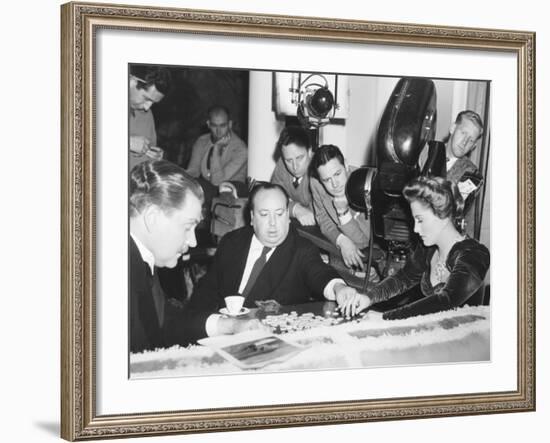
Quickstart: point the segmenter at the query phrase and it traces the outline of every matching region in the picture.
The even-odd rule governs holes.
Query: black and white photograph
[[[129,378],[134,379],[298,371],[337,370],[381,367],[491,362],[491,115],[492,87],[490,79],[360,75],[341,72],[294,72],[288,69],[278,71],[130,63],[128,67],[128,252]]]
[[[139,5],[68,3],[61,6],[61,136],[60,266],[61,436],[69,440],[120,437],[138,437],[248,430],[369,424],[371,439],[403,434],[421,418],[437,419],[423,436],[446,434],[473,441],[501,413],[535,411],[535,383],[535,32],[486,14],[462,22],[433,15],[431,24],[402,2],[390,21],[382,13],[387,4],[340,13],[339,7],[271,9],[262,3],[246,10],[194,9],[179,5]],[[464,415],[480,423],[469,435],[447,429]]]

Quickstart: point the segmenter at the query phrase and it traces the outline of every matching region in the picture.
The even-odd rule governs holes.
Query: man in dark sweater
[[[297,126],[289,126],[282,130],[276,145],[276,154],[280,157],[277,162],[271,178],[271,182],[280,185],[287,193],[289,197],[289,211],[290,217],[294,218],[303,226],[312,226],[316,224],[313,211],[313,207],[308,170],[312,155],[312,149],[310,140],[307,131],[301,127]]]

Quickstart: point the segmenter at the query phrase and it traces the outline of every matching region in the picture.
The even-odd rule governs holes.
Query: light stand
[[[370,281],[369,279],[372,262],[374,235],[372,201],[372,191],[377,171],[376,168],[364,166],[351,173],[346,184],[345,192],[348,202],[353,209],[364,213],[369,222],[370,227],[369,248],[367,263],[366,273],[362,289],[363,293],[367,293]]]

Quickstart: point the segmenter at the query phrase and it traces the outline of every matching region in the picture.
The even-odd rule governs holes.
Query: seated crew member
[[[355,299],[349,299],[342,311],[348,315],[354,315],[374,304],[391,298],[419,285],[424,297],[403,306],[388,311],[383,314],[383,319],[397,319],[437,312],[461,306],[482,286],[490,261],[490,255],[488,249],[478,242],[463,235],[456,227],[462,215],[463,201],[456,185],[450,181],[437,177],[422,176],[415,179],[404,188],[403,195],[409,201],[414,222],[414,230],[420,237],[421,241],[406,262],[404,267],[369,290],[367,295],[357,295]]]
[[[289,197],[289,211],[291,217],[297,219],[302,226],[313,226],[315,223],[308,170],[312,155],[311,143],[307,131],[299,126],[290,126],[284,128],[281,132],[276,145],[276,150],[279,157],[271,178],[271,182],[283,186]]]
[[[269,183],[260,183],[253,188],[249,198],[252,226],[247,226],[226,234],[222,239],[215,255],[213,264],[201,281],[191,299],[189,305],[193,310],[212,313],[205,324],[202,318],[197,318],[194,328],[198,335],[215,335],[226,332],[218,324],[223,318],[216,314],[220,308],[224,307],[224,297],[241,293],[245,298],[244,306],[253,307],[256,300],[274,300],[283,305],[304,303],[314,300],[336,300],[339,305],[343,305],[357,294],[356,290],[347,286],[335,271],[321,260],[319,251],[312,243],[298,235],[294,228],[290,226],[288,197],[281,186]]]
[[[466,173],[478,173],[478,168],[469,158],[469,154],[474,150],[483,133],[483,124],[479,115],[471,110],[466,110],[459,113],[456,118],[455,122],[451,127],[449,133],[449,138],[446,144],[447,168],[447,179],[457,184],[464,201],[473,190],[472,185],[468,186],[462,179]]]
[[[310,166],[311,182],[311,189],[316,220],[320,227],[321,231],[340,251],[345,265],[350,268],[355,267],[364,270],[362,249],[368,246],[370,235],[370,225],[364,214],[356,212],[350,208],[345,193],[345,188],[349,173],[356,168],[346,166],[343,155],[338,147],[333,145],[322,145],[313,155]]]
[[[198,183],[175,164],[162,160],[143,162],[135,166],[130,173],[130,191],[129,196],[130,230],[129,246],[130,252],[130,352],[135,352],[186,343],[184,327],[189,314],[180,303],[166,297],[158,279],[158,268],[164,267],[173,268],[181,255],[186,253],[189,248],[196,246],[194,229],[200,220],[203,193]]]
[[[149,160],[162,158],[163,152],[157,145],[157,135],[153,113],[151,109],[152,105],[161,101],[169,91],[172,84],[170,72],[165,68],[140,66],[136,65],[131,67],[132,73],[129,79],[129,122],[130,150],[129,167],[130,171],[137,163]]]
[[[200,136],[193,145],[191,157],[187,171],[193,177],[198,178],[206,193],[207,201],[211,200],[210,195],[216,195],[219,186],[226,182],[246,183],[248,151],[245,143],[232,130],[232,123],[228,109],[222,106],[214,106],[208,110],[208,116],[207,125],[209,129],[209,133]]]

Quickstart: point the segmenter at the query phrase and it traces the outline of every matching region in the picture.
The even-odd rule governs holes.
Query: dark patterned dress
[[[425,247],[420,241],[403,268],[374,287],[369,291],[368,295],[374,303],[381,302],[401,294],[419,284],[423,298],[383,313],[383,319],[398,319],[443,311],[462,306],[482,285],[490,263],[490,255],[487,248],[475,240],[467,238],[454,244],[448,254],[445,265],[449,273],[447,281],[433,286],[430,279],[432,258],[436,250],[435,246]]]

